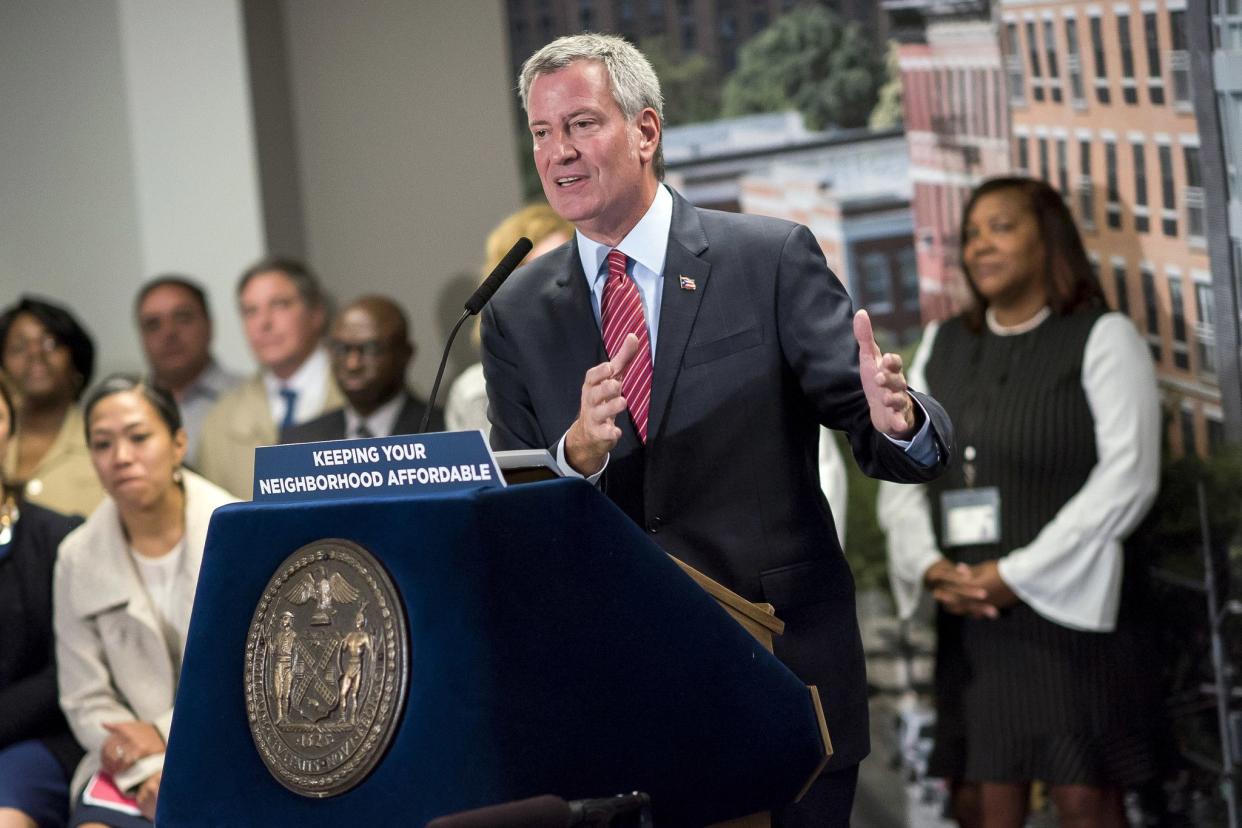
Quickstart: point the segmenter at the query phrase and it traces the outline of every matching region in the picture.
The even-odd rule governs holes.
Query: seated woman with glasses
[[[20,427],[14,435],[2,460],[5,477],[28,501],[65,514],[88,515],[102,499],[103,491],[91,465],[83,437],[82,417],[76,403],[89,382],[94,367],[94,345],[89,335],[70,311],[49,302],[24,296],[21,300],[0,313],[0,362],[16,393]]]

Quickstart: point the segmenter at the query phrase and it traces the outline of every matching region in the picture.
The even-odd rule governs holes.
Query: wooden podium
[[[776,617],[774,608],[771,604],[750,602],[674,556],[669,557],[715,600],[736,621],[762,644],[769,652],[773,652],[773,639],[784,632],[784,623]],[[807,686],[817,718],[824,747],[824,758],[807,780],[795,801],[800,799],[819,776],[832,754],[833,750],[818,690],[814,685]],[[707,828],[768,828],[771,824],[770,813],[762,812],[716,824]]]

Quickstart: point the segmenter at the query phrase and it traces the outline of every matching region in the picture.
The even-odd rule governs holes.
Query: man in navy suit
[[[364,296],[352,302],[338,314],[331,327],[328,344],[333,376],[347,402],[345,406],[326,413],[310,421],[284,429],[280,436],[281,443],[296,443],[362,437],[380,437],[417,433],[426,409],[426,402],[414,395],[406,386],[406,373],[415,353],[405,314],[395,302],[383,296]],[[432,431],[444,430],[443,416],[438,408],[433,411],[428,427]]]
[[[643,55],[619,38],[585,34],[560,39],[538,51],[523,66],[520,89],[532,136],[535,162],[549,203],[577,228],[574,240],[516,272],[483,313],[483,359],[496,449],[548,447],[566,471],[592,480],[665,549],[750,600],[771,602],[787,625],[775,652],[797,675],[821,691],[835,752],[826,771],[804,800],[777,815],[782,825],[847,825],[860,762],[869,750],[865,671],[854,606],[853,582],[817,481],[818,425],[845,431],[863,471],[884,479],[915,482],[936,478],[951,456],[951,425],[935,400],[908,391],[897,355],[879,353],[865,312],[853,318],[850,300],[807,228],[779,220],[696,209],[662,184],[662,100],[657,79]]]

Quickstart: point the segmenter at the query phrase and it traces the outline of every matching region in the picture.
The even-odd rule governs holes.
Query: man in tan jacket
[[[256,376],[225,394],[207,416],[198,447],[199,469],[204,476],[241,498],[251,498],[255,447],[277,443],[280,430],[313,418],[345,403],[331,373],[329,361],[321,343],[328,315],[324,295],[314,274],[300,261],[276,257],[261,260],[243,273],[236,291],[246,337],[261,369]]]

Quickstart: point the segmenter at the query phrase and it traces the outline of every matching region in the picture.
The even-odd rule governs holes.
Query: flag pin
[[[679,275],[679,283],[680,289],[688,291],[695,291],[697,286],[695,280],[684,275]]]

